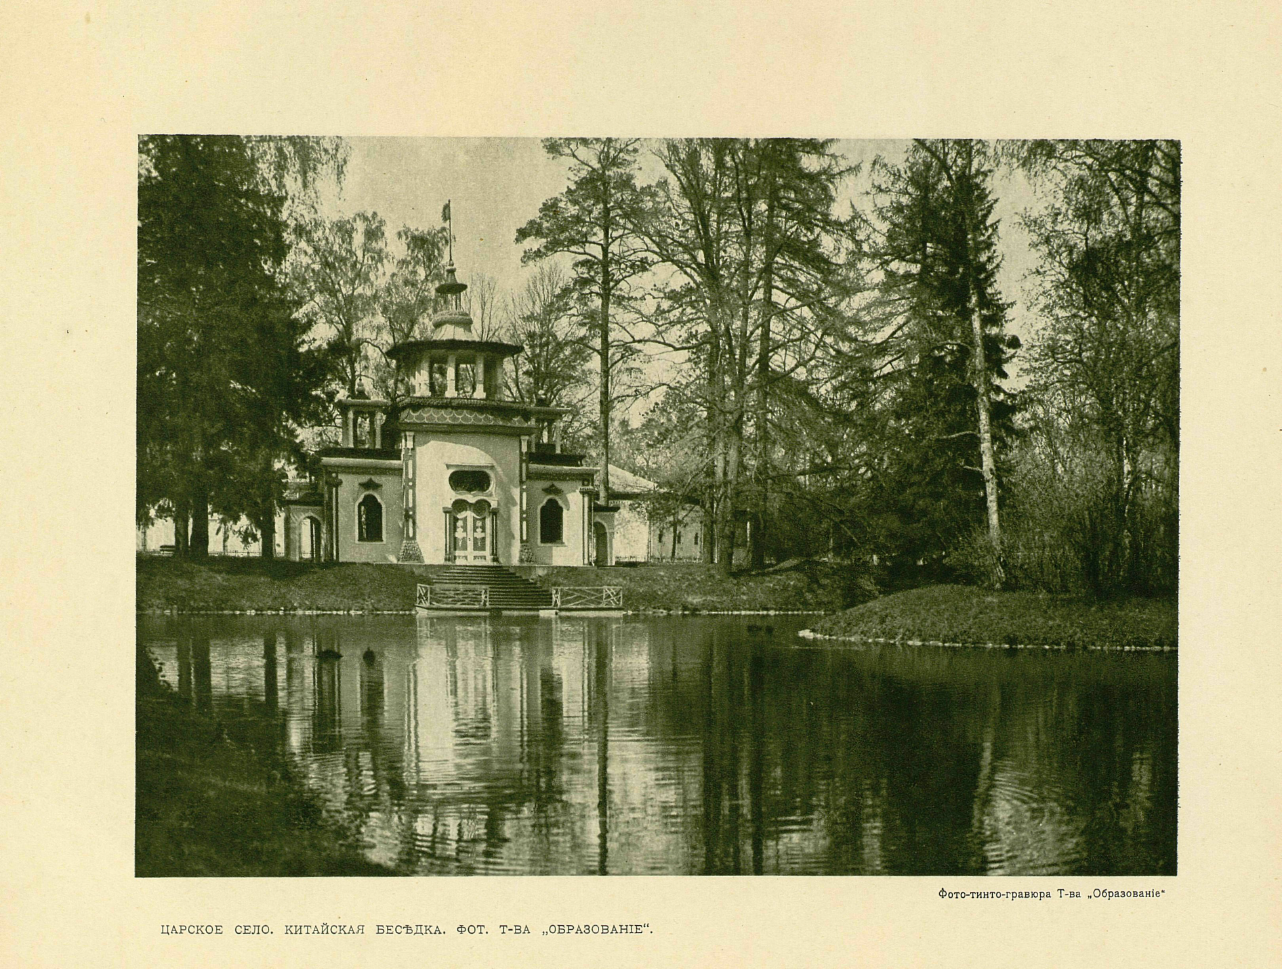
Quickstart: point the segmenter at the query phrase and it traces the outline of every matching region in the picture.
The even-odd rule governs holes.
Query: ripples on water
[[[1176,667],[1173,655],[948,650],[928,647],[817,648],[795,638],[796,623],[713,618],[487,620],[464,618],[149,618],[139,620],[139,634],[174,689],[199,707],[215,709],[234,740],[278,746],[309,790],[361,831],[369,857],[405,873],[1174,874],[1176,833]]]

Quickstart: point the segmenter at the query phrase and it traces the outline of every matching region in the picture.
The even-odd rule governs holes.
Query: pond
[[[1172,874],[1176,872],[1177,680],[1174,654],[823,646],[794,636],[805,622],[796,617],[585,618],[241,617],[139,617],[138,636],[161,666],[161,676],[189,703],[216,712],[232,740],[272,745],[325,808],[359,832],[369,858],[407,874]]]

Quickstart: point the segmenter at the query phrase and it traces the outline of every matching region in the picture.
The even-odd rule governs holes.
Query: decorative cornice
[[[402,363],[408,362],[426,353],[433,351],[441,352],[458,351],[486,352],[503,356],[512,356],[521,353],[524,348],[519,344],[512,344],[502,341],[459,338],[446,338],[442,339],[418,340],[405,341],[388,349],[387,356]],[[462,322],[451,318],[442,322]]]
[[[585,480],[590,481],[594,479],[597,469],[593,468],[553,466],[536,465],[532,463],[527,468],[527,478],[554,481],[577,480]]]
[[[334,457],[322,456],[321,461],[322,466],[328,468],[337,468],[358,469],[365,472],[384,470],[388,472],[400,472],[402,468],[402,462],[398,459],[362,459],[342,457]]]
[[[533,421],[511,408],[502,410],[429,405],[410,405],[403,408],[398,415],[398,423],[403,426],[410,425],[428,425],[452,427],[484,427],[508,429],[526,432],[536,429]]]

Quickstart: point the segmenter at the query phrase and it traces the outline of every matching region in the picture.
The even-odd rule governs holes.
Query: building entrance
[[[451,561],[461,564],[488,564],[494,562],[493,551],[493,528],[494,510],[490,503],[483,498],[471,503],[460,498],[451,505],[450,540]]]

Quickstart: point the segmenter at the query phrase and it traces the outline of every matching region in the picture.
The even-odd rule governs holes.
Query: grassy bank
[[[856,640],[941,642],[957,644],[1127,648],[1167,648],[1177,646],[1175,601],[1138,599],[1095,604],[1071,598],[1012,592],[996,593],[973,587],[942,585],[911,590],[879,598],[817,622],[812,629],[819,635]]]
[[[594,586],[615,585],[623,587],[624,604],[628,610],[686,612],[763,611],[836,611],[869,599],[876,593],[870,582],[852,567],[818,562],[803,562],[759,573],[741,572],[728,577],[717,566],[698,564],[652,564],[638,567],[580,568],[556,568],[547,571],[541,581],[548,586]]]
[[[375,612],[413,610],[416,584],[432,573],[432,567],[381,566],[360,564],[317,565],[293,562],[266,562],[255,559],[215,559],[199,564],[161,557],[138,557],[136,568],[136,610],[141,612],[270,611],[346,611]]]
[[[252,738],[229,739],[227,726],[210,714],[194,711],[159,681],[146,652],[139,648],[136,714],[136,802],[135,871],[138,876],[227,876],[384,875],[392,872],[363,858],[352,837],[337,820],[325,816],[318,803],[292,779],[270,736],[255,744]]]
[[[413,610],[416,586],[444,566],[315,565],[290,562],[266,562],[250,559],[215,559],[201,565],[168,558],[139,557],[136,572],[136,607],[139,612],[308,611],[387,612]],[[743,573],[728,577],[714,566],[695,564],[648,565],[633,567],[551,569],[540,581],[545,585],[622,586],[627,610],[692,612],[741,611],[835,611],[866,600],[875,593],[870,583],[849,566],[805,562],[760,573]]]

